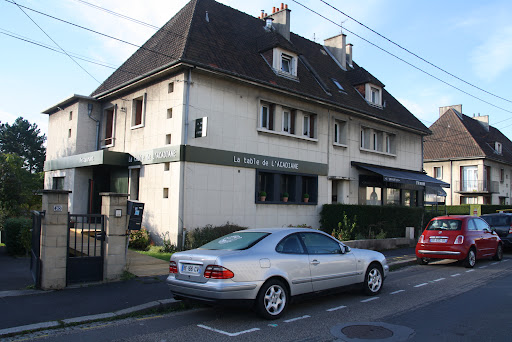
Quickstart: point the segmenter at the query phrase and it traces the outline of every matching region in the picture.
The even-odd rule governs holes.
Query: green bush
[[[424,218],[424,208],[393,206],[346,205],[342,204],[327,204],[322,207],[320,215],[321,230],[332,235],[333,230],[339,229],[338,222],[344,222],[345,215],[349,218],[353,218],[357,217],[357,225],[349,232],[351,238],[359,237],[372,238],[379,234],[382,236],[385,234],[387,238],[401,237],[405,236],[405,227],[415,227],[417,231],[422,229],[425,223]]]
[[[129,247],[130,248],[137,250],[145,251],[149,250],[150,245],[151,241],[150,236],[148,231],[143,227],[141,230],[134,230],[130,232]]]
[[[226,224],[219,226],[214,227],[214,226],[210,224],[203,227],[199,227],[194,229],[187,232],[185,240],[185,249],[192,249],[197,248],[211,241],[228,234],[240,230],[247,229],[247,227],[243,227],[227,222]]]
[[[170,240],[169,236],[169,232],[165,232],[165,233],[163,236],[163,245],[159,250],[160,253],[173,253],[177,251],[178,250],[177,246],[173,244]]]
[[[342,220],[338,224],[338,228],[332,230],[331,235],[341,241],[346,241],[354,239],[356,235],[354,232],[357,225],[357,216],[354,216],[354,219],[351,221],[348,217],[344,211],[342,215]]]
[[[31,248],[31,236],[32,220],[25,218],[21,217],[19,218],[10,218],[5,221],[4,225],[6,250],[9,255],[28,255]]]

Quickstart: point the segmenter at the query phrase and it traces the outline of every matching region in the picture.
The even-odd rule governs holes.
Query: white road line
[[[421,287],[429,284],[427,283],[424,283],[420,284],[413,286],[416,288]]]
[[[480,269],[486,268],[489,266],[486,265],[484,266],[477,267]]]
[[[510,259],[506,259],[502,260],[502,262],[508,262],[509,260]]]
[[[434,282],[438,282],[446,279],[444,278],[440,278],[435,280],[434,281]]]
[[[345,308],[347,307],[345,306],[338,306],[340,307],[336,307],[325,310],[329,312],[330,312]]]
[[[456,277],[461,275],[462,274],[459,273],[451,275],[451,277]]]
[[[362,300],[359,302],[364,303],[379,299],[379,297],[373,297],[368,299]]]
[[[471,270],[467,270],[466,273],[473,272],[474,272],[474,269],[469,269]]]
[[[288,323],[303,319],[312,317],[309,315],[304,315],[304,316],[291,319],[285,320],[284,323]]]
[[[495,263],[491,263],[490,265],[495,265],[499,263],[497,262],[493,262]]]
[[[241,335],[242,334],[248,333],[261,330],[259,328],[255,328],[247,330],[234,333],[231,333],[217,329],[213,328],[200,324],[196,325],[201,328],[203,328],[212,331],[222,334],[232,337]]]
[[[396,291],[395,291],[389,294],[393,295],[396,294],[403,292],[405,292],[405,290],[398,290]]]

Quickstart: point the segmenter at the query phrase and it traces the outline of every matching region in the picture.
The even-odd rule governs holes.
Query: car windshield
[[[253,246],[260,241],[265,237],[269,235],[269,233],[263,232],[236,232],[224,236],[208,243],[198,248],[201,249],[216,250],[242,250],[247,249]]]
[[[511,217],[507,215],[498,215],[494,216],[481,216],[481,218],[485,220],[490,226],[510,226],[511,221],[510,219]]]
[[[431,221],[427,227],[427,230],[461,230],[461,226],[462,222],[460,220],[450,219],[436,219]]]

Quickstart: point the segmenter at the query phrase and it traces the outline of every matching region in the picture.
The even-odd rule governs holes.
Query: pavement
[[[12,257],[7,255],[4,247],[0,247],[0,338],[53,327],[63,327],[71,324],[91,322],[109,318],[122,317],[134,314],[140,314],[153,310],[179,307],[181,302],[173,299],[165,283],[166,275],[168,271],[168,263],[159,259],[145,256],[140,257],[139,253],[129,252],[128,270],[137,277],[128,280],[108,283],[100,283],[76,285],[60,290],[46,291],[33,288],[33,282],[30,270],[30,257]],[[385,256],[391,268],[412,263],[416,260],[413,247],[382,251]]]

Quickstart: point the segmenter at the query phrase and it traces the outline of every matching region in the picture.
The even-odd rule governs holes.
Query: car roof
[[[251,228],[243,230],[241,231],[246,232],[261,232],[272,233],[285,232],[289,233],[294,232],[304,232],[302,231],[308,232],[312,231],[319,232],[323,232],[319,230],[310,228],[289,227],[272,227],[270,228]]]
[[[480,216],[512,216],[512,213],[492,213],[490,214],[486,214]]]
[[[444,216],[441,216],[435,217],[431,220],[444,219],[459,219],[461,220],[470,218],[476,216],[466,215],[448,215]]]

